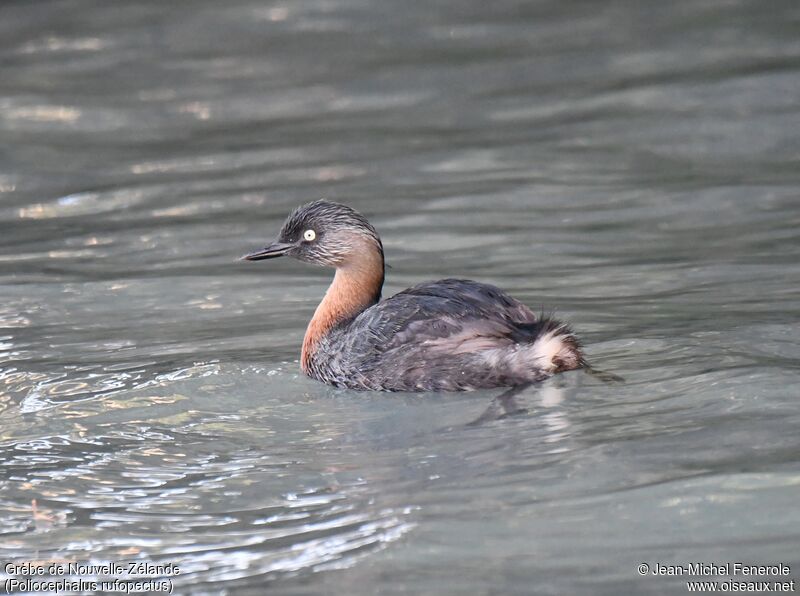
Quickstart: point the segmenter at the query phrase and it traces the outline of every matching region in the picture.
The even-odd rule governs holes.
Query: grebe
[[[346,205],[320,200],[296,208],[285,221],[276,242],[241,258],[252,261],[285,256],[336,269],[334,279],[308,325],[302,345],[301,366],[306,375],[334,386],[355,389],[394,391],[457,391],[525,385],[542,380],[558,372],[580,368],[586,364],[577,338],[566,324],[548,317],[537,317],[529,308],[494,286],[468,280],[448,279],[420,284],[381,301],[385,273],[383,247],[377,232],[364,216]]]

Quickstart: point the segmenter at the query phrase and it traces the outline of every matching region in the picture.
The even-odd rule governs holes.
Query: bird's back
[[[538,317],[526,306],[494,286],[468,280],[446,279],[415,286],[380,302],[334,328],[320,340],[307,371],[315,378],[342,387],[396,391],[466,390],[516,385],[541,380],[556,372],[581,367],[583,360],[577,340],[567,326],[550,318]]]

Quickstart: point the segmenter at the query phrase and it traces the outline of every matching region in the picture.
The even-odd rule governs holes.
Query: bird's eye
[[[309,242],[315,240],[316,236],[316,234],[314,230],[313,229],[309,229],[304,232],[303,236],[304,240],[309,241]]]

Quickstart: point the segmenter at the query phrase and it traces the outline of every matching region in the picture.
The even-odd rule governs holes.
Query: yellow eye
[[[314,230],[312,229],[308,229],[303,233],[304,240],[308,241],[312,241],[316,238],[316,234]]]

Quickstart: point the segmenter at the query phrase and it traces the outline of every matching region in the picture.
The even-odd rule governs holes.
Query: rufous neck
[[[334,278],[308,326],[305,334],[301,356],[301,366],[306,372],[315,353],[320,339],[338,325],[353,318],[380,300],[382,287],[384,280],[384,265],[382,252],[377,248],[363,252],[336,269]]]

